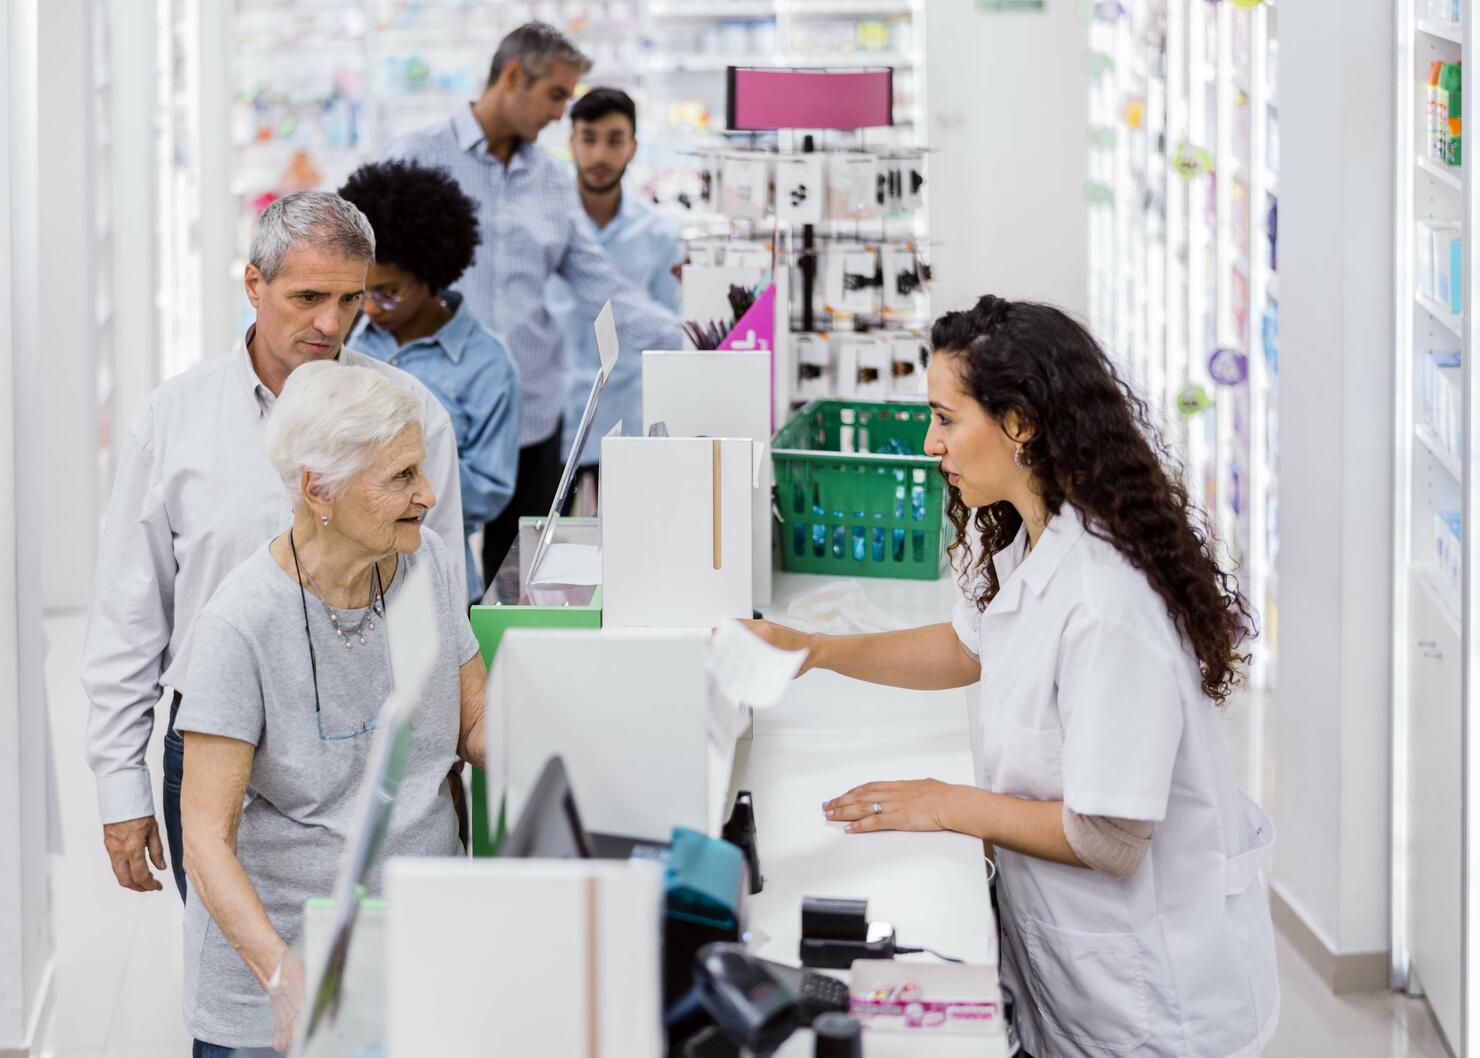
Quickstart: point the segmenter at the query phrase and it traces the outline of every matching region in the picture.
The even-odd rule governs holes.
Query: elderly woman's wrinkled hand
[[[272,1004],[275,1025],[274,1030],[273,1049],[284,1054],[288,1053],[293,1044],[299,1016],[305,999],[306,977],[303,963],[291,948],[286,948],[280,962],[267,982],[266,990]]]

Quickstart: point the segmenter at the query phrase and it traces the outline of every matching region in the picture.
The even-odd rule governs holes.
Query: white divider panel
[[[488,712],[490,754],[501,755],[501,766],[489,759],[490,816],[496,816],[501,791],[506,791],[509,825],[517,820],[547,758],[562,755],[586,829],[667,842],[675,825],[718,836],[725,809],[735,745],[716,745],[709,732],[708,629],[605,629],[592,631],[511,629],[502,640],[490,677]]]
[[[603,626],[609,627],[688,627],[709,629],[728,618],[749,618],[753,608],[752,553],[753,443],[748,439],[607,437],[602,446]]]

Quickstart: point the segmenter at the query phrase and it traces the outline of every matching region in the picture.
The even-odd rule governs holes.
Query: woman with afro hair
[[[517,370],[503,343],[474,318],[460,294],[450,289],[472,262],[480,237],[474,204],[444,170],[395,161],[362,165],[338,192],[366,215],[375,233],[376,260],[369,269],[363,315],[348,339],[352,348],[410,372],[437,395],[452,419],[458,448],[469,602],[481,600],[483,589],[467,538],[501,514],[513,493],[518,464],[519,386]]]
[[[808,651],[805,665],[895,687],[941,689],[981,683],[975,706],[978,774],[970,786],[925,779],[866,783],[821,804],[822,816],[852,832],[951,830],[981,839],[996,855],[1003,989],[1013,997],[1024,1052],[1043,1058],[1252,1058],[1262,1052],[1276,1026],[1279,992],[1269,906],[1259,875],[1275,837],[1268,816],[1238,790],[1216,715],[1238,681],[1253,621],[1140,400],[1085,328],[1054,307],[987,296],[969,311],[947,313],[934,323],[927,386],[932,417],[924,448],[942,461],[961,592],[951,621],[876,635],[821,636],[756,621],[756,632],[776,645]]]

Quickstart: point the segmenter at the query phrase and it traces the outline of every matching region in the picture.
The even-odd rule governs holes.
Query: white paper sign
[[[595,321],[594,326],[603,377],[608,379],[619,355],[618,341],[611,302],[607,301]]]
[[[544,584],[579,585],[595,585],[601,583],[601,555],[596,546],[558,542],[551,545],[540,568],[539,583]]]

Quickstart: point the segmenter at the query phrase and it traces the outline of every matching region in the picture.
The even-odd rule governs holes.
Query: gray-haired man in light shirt
[[[455,109],[449,119],[393,142],[386,156],[445,169],[475,203],[482,237],[472,265],[454,285],[476,318],[503,341],[517,365],[521,382],[519,458],[515,492],[501,514],[486,527],[483,541],[484,579],[491,582],[516,536],[520,516],[546,514],[556,491],[564,462],[561,422],[570,383],[569,353],[545,306],[545,287],[552,276],[560,275],[589,328],[607,299],[612,301],[623,354],[639,360],[642,350],[670,348],[681,335],[681,322],[673,311],[651,299],[619,271],[592,234],[569,170],[535,142],[543,127],[561,119],[582,75],[592,63],[562,32],[535,21],[514,29],[499,45],[493,57],[487,85],[478,99]]]
[[[244,286],[257,318],[231,354],[207,361],[157,387],[141,420],[124,442],[106,518],[82,661],[82,681],[91,703],[87,756],[95,774],[105,844],[119,885],[141,892],[163,888],[148,867],[166,868],[146,758],[156,705],[168,690],[172,725],[166,736],[164,812],[172,869],[183,898],[185,887],[179,830],[179,795],[184,750],[172,722],[179,701],[172,682],[182,670],[190,625],[227,573],[292,521],[291,502],[263,447],[265,420],[288,375],[301,364],[326,358],[374,369],[415,394],[421,403],[427,453],[425,472],[438,500],[426,524],[448,541],[461,539],[462,523],[456,446],[450,418],[438,400],[408,373],[342,347],[358,311],[374,249],[374,234],[360,210],[331,192],[306,192],[279,199],[263,212],[254,235]],[[465,585],[462,548],[447,548],[455,584]]]

